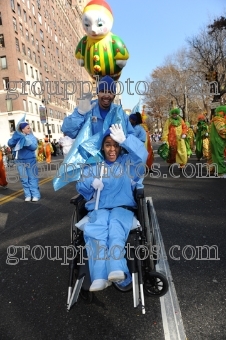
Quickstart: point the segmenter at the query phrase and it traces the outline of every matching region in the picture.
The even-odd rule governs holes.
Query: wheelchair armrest
[[[140,199],[144,198],[144,188],[140,188],[136,189],[135,193],[135,197],[136,199]]]
[[[84,197],[80,194],[78,194],[74,196],[70,199],[70,203],[76,205],[78,205],[80,201],[81,202],[83,199],[84,201]]]

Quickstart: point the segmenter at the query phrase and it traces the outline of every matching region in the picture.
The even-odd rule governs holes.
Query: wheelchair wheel
[[[85,290],[82,288],[81,289],[79,296],[89,304],[92,303],[94,296],[94,294],[92,292]]]
[[[117,283],[118,282],[113,282],[113,286],[118,290],[122,292],[130,292],[132,289],[132,282],[128,285],[124,287],[120,287]]]
[[[168,290],[168,282],[166,278],[162,273],[156,272],[148,272],[150,273],[146,273],[144,280],[144,293],[148,296],[154,297],[158,298],[166,294]]]

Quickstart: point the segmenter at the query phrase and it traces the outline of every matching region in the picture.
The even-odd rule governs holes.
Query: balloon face
[[[84,13],[83,12],[82,21],[83,27],[87,35],[92,38],[98,40],[103,37],[105,36],[111,31],[113,23],[113,18],[109,15],[99,10],[90,10]]]

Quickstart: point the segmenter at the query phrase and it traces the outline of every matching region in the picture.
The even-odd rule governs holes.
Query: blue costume
[[[138,125],[133,126],[135,132],[135,136],[143,142],[145,143],[147,135],[145,130],[142,126],[138,124]]]
[[[79,193],[83,195],[86,200],[91,200],[86,203],[86,207],[89,211],[88,215],[89,219],[83,226],[84,236],[89,257],[89,264],[91,279],[92,282],[99,279],[108,280],[108,276],[110,272],[121,271],[125,273],[127,277],[130,277],[129,271],[127,267],[126,259],[124,258],[125,250],[125,243],[133,223],[134,213],[130,210],[126,209],[126,207],[136,208],[136,203],[133,196],[133,191],[140,177],[144,175],[147,156],[147,150],[142,142],[132,135],[128,135],[124,142],[119,145],[127,150],[128,154],[120,154],[115,162],[106,161],[104,174],[102,180],[104,185],[100,195],[98,210],[93,210],[95,205],[95,199],[91,199],[95,196],[95,191],[92,185],[95,178],[99,176],[98,166],[89,164],[84,170],[84,176],[76,184],[76,188]]]
[[[8,144],[10,148],[13,148],[13,152],[16,153],[15,160],[24,192],[25,198],[29,199],[35,198],[39,199],[40,197],[38,174],[38,170],[36,164],[36,156],[35,151],[38,145],[36,137],[32,133],[25,135],[18,129],[21,124],[21,120],[17,126],[17,131],[15,131],[11,139],[9,139]]]

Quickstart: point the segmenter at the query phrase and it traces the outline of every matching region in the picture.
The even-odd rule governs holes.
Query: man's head
[[[99,106],[103,109],[108,109],[113,101],[115,97],[116,93],[116,85],[113,79],[109,76],[105,76],[99,81],[97,91],[98,100]]]
[[[105,132],[105,133],[103,137],[102,147],[102,151],[106,160],[111,162],[115,162],[119,155],[121,151],[121,149],[120,145],[111,138],[110,133],[111,133],[109,129]]]

